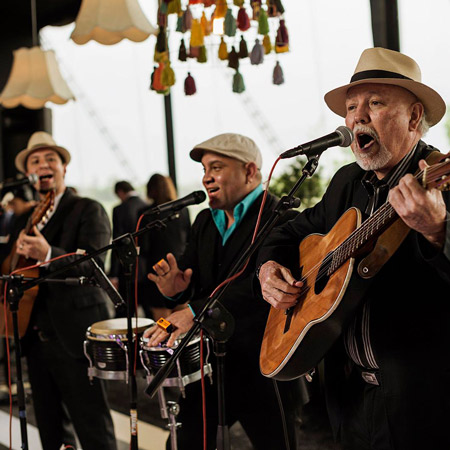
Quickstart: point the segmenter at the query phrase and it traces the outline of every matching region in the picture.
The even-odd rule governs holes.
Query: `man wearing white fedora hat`
[[[34,410],[43,448],[47,450],[59,450],[62,445],[70,445],[76,448],[76,438],[67,424],[69,419],[84,450],[116,450],[113,425],[103,386],[96,378],[91,385],[87,375],[87,361],[83,353],[83,343],[86,330],[93,323],[109,318],[108,299],[100,288],[88,286],[66,286],[62,284],[42,283],[34,303],[30,321],[23,341],[32,393]],[[41,262],[82,249],[89,253],[108,244],[111,234],[108,218],[102,206],[96,201],[76,196],[66,187],[64,178],[71,156],[67,149],[57,145],[49,133],[38,131],[30,137],[27,148],[18,153],[15,160],[16,168],[27,175],[36,174],[38,179],[34,186],[42,200],[50,190],[55,192],[54,206],[49,211],[49,221],[35,225],[27,235],[23,230],[32,211],[18,218],[11,242],[16,241],[16,254]],[[75,260],[78,256],[72,255],[54,261],[41,267],[42,274],[51,272]],[[65,272],[63,277],[91,276],[93,270],[89,262]],[[104,264],[100,258],[97,263]]]
[[[447,428],[450,417],[450,326],[450,299],[447,293],[450,286],[450,195],[429,186],[426,190],[413,175],[419,168],[430,175],[427,165],[436,161],[439,153],[421,140],[427,129],[440,121],[445,112],[445,103],[438,93],[421,82],[420,68],[414,60],[401,53],[381,48],[371,48],[363,52],[350,83],[326,93],[325,100],[330,109],[343,118],[356,137],[351,147],[357,162],[343,167],[333,177],[321,201],[286,224],[274,229],[261,250],[259,278],[264,299],[272,305],[275,311],[297,312],[300,319],[305,317],[310,298],[322,305],[325,297],[330,300],[330,290],[339,286],[344,290],[332,297],[332,306],[306,330],[313,342],[302,341],[297,348],[310,356],[315,347],[325,347],[325,381],[330,419],[334,431],[345,449],[362,450],[405,450],[450,448],[450,435]],[[343,284],[336,284],[338,269],[330,266],[324,286],[317,282],[325,272],[320,270],[311,282],[309,273],[298,273],[305,257],[318,258],[318,267],[327,267],[340,255],[348,266]],[[307,256],[301,253],[313,233],[321,233],[338,242],[322,256],[321,240]],[[353,233],[344,230],[343,218],[358,217],[354,211],[346,212],[350,207],[357,207],[366,221]],[[393,210],[402,219],[382,235],[371,254],[370,236],[378,237],[384,230],[382,223]],[[359,240],[354,248],[344,253],[345,243],[354,245]]]

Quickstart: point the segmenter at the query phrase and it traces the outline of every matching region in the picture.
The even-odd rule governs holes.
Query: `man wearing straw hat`
[[[347,292],[361,297],[359,305],[349,317],[342,321],[342,332],[325,356],[325,378],[329,415],[334,431],[346,449],[401,450],[450,448],[448,424],[450,417],[450,299],[448,292],[450,281],[450,196],[434,188],[424,189],[413,175],[419,168],[424,169],[435,160],[436,151],[421,140],[427,129],[440,121],[445,112],[445,103],[438,93],[421,82],[421,72],[416,62],[404,54],[381,48],[371,48],[363,52],[350,83],[325,94],[325,101],[332,111],[345,118],[346,125],[354,131],[355,139],[351,146],[357,162],[341,168],[335,175],[321,201],[286,224],[274,229],[261,250],[259,278],[264,299],[279,311],[302,306],[300,295],[304,284],[298,271],[299,243],[311,233],[327,234],[349,207],[356,206],[362,213],[364,219],[375,214],[387,200],[406,225],[399,225],[404,232],[393,238],[383,247],[376,246],[382,265],[358,266],[358,255],[350,282],[342,302],[348,299]]]
[[[94,323],[109,318],[108,299],[100,288],[88,286],[66,286],[61,283],[42,283],[35,301],[29,325],[24,340],[24,345],[35,413],[43,448],[47,450],[59,450],[62,445],[70,445],[76,448],[76,441],[69,423],[71,423],[84,450],[116,450],[116,445],[112,421],[102,384],[96,379],[90,385],[87,373],[87,361],[83,353],[83,340],[87,328]],[[15,160],[16,168],[27,175],[36,174],[39,178],[34,186],[42,199],[52,189],[55,193],[54,207],[50,209],[48,223],[35,225],[28,235],[23,230],[30,213],[25,214],[18,219],[12,241],[16,241],[17,253],[32,261],[42,262],[82,249],[89,253],[108,244],[111,236],[108,217],[100,204],[93,200],[76,196],[65,185],[65,175],[71,156],[67,149],[57,145],[50,134],[40,131],[30,137],[27,148],[18,153]],[[92,272],[91,263],[87,262],[64,273],[62,278],[71,277],[90,276]],[[42,274],[51,272],[78,258],[75,254],[54,261],[41,267]]]

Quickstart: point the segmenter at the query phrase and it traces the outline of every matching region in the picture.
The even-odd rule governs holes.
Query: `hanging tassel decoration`
[[[177,18],[177,22],[176,31],[178,32],[185,33],[186,31],[186,29],[184,29],[183,13],[180,13]]]
[[[183,61],[183,62],[187,60],[187,52],[185,44],[184,39],[182,39],[180,45],[178,55],[178,60]]]
[[[208,7],[215,5],[215,0],[203,0],[203,3],[205,8]]]
[[[235,6],[242,7],[244,3],[244,0],[233,0],[233,3]]]
[[[167,44],[166,31],[164,27],[160,26],[159,29],[156,42],[156,50],[160,53],[166,52],[167,50]]]
[[[161,81],[162,85],[169,87],[174,85],[176,80],[175,78],[175,74],[172,68],[169,60],[167,60],[162,71],[161,76]]]
[[[224,18],[226,15],[228,9],[227,0],[216,0],[216,7],[214,13],[214,17],[217,18]]]
[[[160,62],[158,66],[155,70],[153,75],[152,86],[153,90],[157,91],[159,93],[166,93],[168,90],[167,86],[162,85],[162,72],[164,68],[164,64]]]
[[[200,47],[194,47],[190,46],[190,48],[188,56],[190,58],[198,58],[200,54]]]
[[[245,91],[245,86],[244,81],[242,76],[238,70],[236,70],[236,72],[233,77],[233,83],[232,88],[233,92],[237,93],[241,93]]]
[[[282,69],[278,61],[277,61],[273,71],[273,84],[275,85],[279,85],[284,84],[284,74]]]
[[[228,60],[228,53],[227,46],[225,42],[223,37],[221,37],[221,40],[218,51],[218,56],[220,60]]]
[[[175,14],[180,15],[182,11],[181,4],[181,0],[171,0],[168,4],[167,12],[168,16],[170,14]]]
[[[198,19],[194,19],[192,22],[191,30],[190,45],[192,47],[199,47],[203,45],[204,45],[204,36],[200,21]]]
[[[268,17],[274,18],[272,17],[277,17],[278,13],[276,4],[274,0],[268,0],[267,3],[267,7],[268,5],[267,11]]]
[[[285,20],[281,19],[280,22],[276,37],[275,46],[275,52],[277,53],[281,53],[288,52],[289,50],[289,38],[288,31],[285,25]]]
[[[193,17],[192,18],[192,13],[188,5],[187,7],[183,14],[182,21],[183,19],[183,24],[182,26],[185,31],[187,31],[191,29]]]
[[[157,69],[157,65],[156,67],[155,65],[152,73],[150,77],[150,81],[149,90],[155,90],[154,87],[154,82],[155,74]]]
[[[212,21],[209,21],[206,17],[205,13],[203,10],[202,15],[200,21],[204,36],[209,36],[212,32]]]
[[[258,65],[263,63],[264,59],[264,49],[259,40],[260,39],[255,39],[255,44],[250,54],[250,60],[252,65]]]
[[[241,7],[238,12],[237,19],[237,26],[241,31],[245,31],[249,29],[250,27],[250,20],[246,11],[245,8]]]
[[[247,44],[245,40],[243,35],[241,35],[241,38],[239,47],[239,51],[238,55],[240,59],[242,59],[248,57],[248,49]]]
[[[274,1],[277,11],[280,15],[284,14],[285,10],[283,5],[281,1],[282,0],[274,0]]]
[[[265,35],[269,34],[269,30],[268,17],[266,11],[263,9],[261,9],[259,14],[258,23],[258,34]]]
[[[239,57],[233,45],[232,48],[233,49],[229,52],[228,59],[228,67],[232,68],[237,70],[239,67]]]
[[[263,40],[263,44],[262,44],[264,48],[265,54],[269,54],[272,50],[272,46],[269,35],[268,34],[264,36]]]
[[[224,23],[224,31],[225,35],[232,37],[236,35],[237,25],[236,20],[233,15],[231,9],[228,9],[226,15]]]
[[[200,63],[206,63],[207,61],[207,53],[205,45],[203,45],[199,47],[199,54],[197,58],[197,61]]]
[[[160,27],[164,27],[164,29],[167,25],[167,13],[163,12],[164,11],[160,8],[158,8],[157,15],[157,25]]]
[[[251,2],[252,10],[252,19],[256,21],[258,21],[261,8],[261,0],[254,0]]]

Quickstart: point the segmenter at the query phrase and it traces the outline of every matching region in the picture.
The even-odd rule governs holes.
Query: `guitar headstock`
[[[428,167],[423,170],[422,181],[422,186],[426,189],[436,188],[442,191],[450,190],[450,153],[442,156],[439,162]]]
[[[34,210],[30,218],[31,222],[30,223],[31,226],[30,229],[34,226],[40,223],[44,223],[45,224],[48,219],[50,213],[53,209],[55,197],[55,191],[52,189],[46,193],[45,198],[41,200]]]

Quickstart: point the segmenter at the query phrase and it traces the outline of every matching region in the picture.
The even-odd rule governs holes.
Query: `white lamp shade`
[[[0,103],[7,108],[12,108],[22,105],[31,109],[36,109],[41,108],[49,101],[58,104],[63,104],[75,97],[60,73],[54,52],[50,50],[45,51],[36,46],[31,48],[23,48],[13,51],[13,63],[9,78],[3,90],[0,95]]]
[[[136,42],[140,42],[148,38],[150,34],[158,34],[158,29],[151,25],[141,9],[137,0],[83,0],[75,22],[75,28],[71,35],[71,39],[78,44],[84,44],[91,40],[94,40],[102,44],[109,45],[115,44],[125,38]]]

